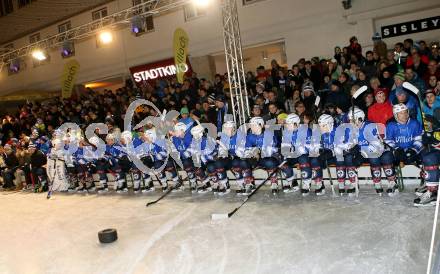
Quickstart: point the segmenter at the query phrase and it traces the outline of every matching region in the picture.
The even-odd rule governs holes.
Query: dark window
[[[33,2],[37,0],[18,0],[18,8],[21,8],[32,3]]]
[[[65,32],[71,29],[71,22],[69,21],[67,22],[66,22],[62,24],[58,25],[58,32],[61,33]]]
[[[244,5],[252,4],[259,1],[263,1],[261,0],[243,0],[243,5]]]
[[[13,12],[13,1],[11,0],[0,0],[0,16],[5,16]]]
[[[102,18],[107,16],[108,14],[107,8],[105,8],[107,7],[100,9],[92,12],[92,19],[93,21],[98,20]]]

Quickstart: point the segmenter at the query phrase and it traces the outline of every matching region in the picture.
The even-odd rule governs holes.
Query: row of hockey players
[[[250,132],[242,140],[234,122],[228,121],[224,123],[222,133],[218,140],[208,137],[205,133],[205,128],[200,125],[195,126],[190,129],[183,123],[177,123],[168,139],[158,136],[154,128],[147,130],[138,137],[133,137],[131,133],[124,131],[118,141],[113,134],[107,134],[104,154],[100,155],[99,148],[101,140],[97,137],[90,138],[88,143],[80,139],[78,150],[69,159],[65,159],[70,181],[79,192],[96,188],[99,192],[108,191],[108,180],[110,173],[115,179],[117,192],[127,192],[126,176],[131,176],[134,193],[155,191],[151,176],[157,177],[164,192],[170,187],[177,191],[183,189],[182,181],[178,174],[178,166],[183,166],[192,191],[202,193],[209,191],[222,195],[231,191],[226,171],[230,170],[234,174],[238,187],[237,194],[249,195],[255,188],[255,182],[252,171],[260,167],[268,172],[272,191],[275,195],[281,189],[285,192],[301,191],[303,195],[308,195],[312,188],[317,196],[325,194],[325,187],[323,183],[323,171],[331,164],[336,164],[338,188],[340,194],[354,195],[357,181],[357,168],[363,163],[369,163],[376,192],[381,196],[384,191],[381,181],[383,171],[387,179],[386,192],[391,196],[398,192],[396,168],[399,163],[409,164],[414,163],[422,165],[425,186],[419,188],[414,202],[416,206],[432,205],[436,202],[439,176],[439,151],[422,144],[422,128],[418,121],[410,118],[406,106],[401,103],[393,107],[395,121],[387,123],[385,138],[381,137],[377,129],[373,133],[381,141],[378,145],[367,141],[364,130],[370,124],[365,118],[365,114],[355,106],[347,113],[351,124],[358,128],[357,142],[336,142],[336,128],[332,116],[323,113],[317,120],[321,134],[318,141],[313,141],[312,129],[306,129],[306,143],[300,135],[300,118],[295,114],[289,114],[284,125],[284,130],[265,134],[265,121],[260,117],[255,117],[250,120]],[[140,159],[142,164],[150,168],[152,172],[141,172],[134,158]],[[284,178],[280,186],[277,171],[280,164],[286,161],[279,169]],[[296,179],[295,169],[300,171],[300,185]],[[286,148],[291,152],[288,156],[280,151]],[[100,179],[97,183],[93,181],[93,174]],[[164,166],[163,172],[154,172]],[[244,142],[244,146],[240,146],[239,142]],[[175,157],[168,157],[170,152]],[[167,140],[172,146],[166,145]]]

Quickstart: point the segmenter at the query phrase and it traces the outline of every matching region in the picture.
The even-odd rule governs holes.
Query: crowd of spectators
[[[246,72],[246,80],[251,116],[262,116],[266,121],[275,118],[281,122],[287,113],[297,113],[305,124],[313,123],[319,113],[325,112],[333,115],[337,121],[341,121],[350,107],[353,93],[365,84],[369,88],[362,96],[356,99],[355,104],[365,112],[369,120],[373,122],[384,123],[393,118],[392,105],[398,103],[406,103],[413,118],[421,120],[421,108],[424,114],[431,117],[434,124],[440,120],[440,56],[438,43],[428,44],[424,41],[405,40],[394,45],[388,45],[378,37],[373,37],[374,50],[364,52],[356,37],[351,37],[347,46],[334,48],[334,56],[330,58],[322,58],[314,57],[309,60],[302,58],[290,67],[281,66],[276,60],[272,60],[270,69],[260,65],[255,71]],[[180,112],[182,121],[188,124],[195,120],[212,123],[221,128],[225,113],[232,113],[231,95],[227,75],[216,74],[213,81],[199,78],[194,73],[179,84],[176,79],[158,80],[152,85],[146,85],[141,88],[135,87],[129,80],[125,86],[114,91],[107,90],[99,93],[89,89],[80,95],[67,99],[56,98],[43,102],[30,102],[21,106],[17,113],[11,113],[1,118],[0,130],[1,148],[0,166],[7,171],[30,162],[34,151],[29,152],[28,145],[34,142],[38,142],[39,151],[47,152],[50,146],[48,142],[52,137],[56,128],[65,122],[73,122],[85,129],[89,124],[101,122],[106,123],[111,131],[118,128],[122,129],[124,115],[130,103],[139,97],[151,101],[161,110],[176,110]],[[424,105],[420,108],[417,98],[401,86],[405,80],[419,88]],[[147,115],[157,116],[155,109],[144,106],[136,111],[134,123],[141,121]],[[11,178],[3,171],[3,181],[6,187],[11,187]],[[319,95],[321,99],[319,107],[315,107],[315,98]],[[25,181],[24,175],[14,175]]]

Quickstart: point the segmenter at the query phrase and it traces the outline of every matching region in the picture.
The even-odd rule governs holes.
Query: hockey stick
[[[269,175],[261,184],[257,186],[253,192],[249,194],[241,204],[232,211],[228,213],[223,213],[217,214],[215,213],[211,215],[211,220],[227,219],[233,216],[249,199],[266,183],[284,164],[286,164],[287,161],[283,161],[280,165],[278,165],[274,171],[270,174]]]
[[[330,182],[332,191],[332,196],[335,197],[337,196],[335,192],[335,190],[332,177],[331,174],[331,173],[327,160],[326,161],[326,167]]]
[[[164,198],[169,194],[176,188],[174,187],[170,187],[166,192],[157,199],[153,201],[147,203],[146,206],[146,207],[150,207],[148,206],[155,204]],[[173,160],[173,164],[176,169],[175,169],[177,173],[177,175],[179,179],[180,180],[181,180],[179,174],[175,164],[174,160],[171,159],[172,162]],[[179,182],[182,183],[181,181]]]
[[[420,97],[420,90],[416,87],[410,83],[408,82],[404,82],[402,85],[404,88],[409,90],[416,95],[417,99],[418,99],[420,115],[421,115],[422,123],[423,124],[422,126],[424,129],[425,124],[425,120],[423,114],[422,105],[423,107],[423,102],[421,98]]]
[[[428,261],[427,272],[426,272],[427,274],[431,273],[431,269],[433,252],[435,239],[436,231],[438,217],[439,205],[439,201],[440,201],[437,197],[436,201],[436,205],[433,223],[433,226],[431,239],[429,255]]]

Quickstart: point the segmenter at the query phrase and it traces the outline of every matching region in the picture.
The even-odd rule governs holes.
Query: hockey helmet
[[[355,123],[361,123],[365,121],[365,114],[362,110],[357,107],[353,107],[355,108],[350,108],[349,112],[348,113],[348,119],[350,120],[354,120]]]
[[[178,123],[174,125],[174,131],[176,132],[180,131],[185,132],[187,128],[186,124],[182,122],[178,122]]]
[[[328,131],[332,131],[333,129],[334,123],[334,119],[331,115],[325,114],[323,114],[319,117],[318,122],[318,123],[321,128],[326,127]]]
[[[404,111],[408,111],[408,109],[406,105],[402,103],[400,103],[393,106],[393,112],[394,118],[395,118],[397,122],[398,120],[398,116],[397,114]]]
[[[198,125],[196,126],[191,129],[191,133],[193,137],[197,140],[202,138],[204,131],[204,127],[200,125]]]
[[[149,129],[144,132],[144,136],[146,137],[149,142],[153,143],[155,142],[157,138],[156,131],[153,129]]]

